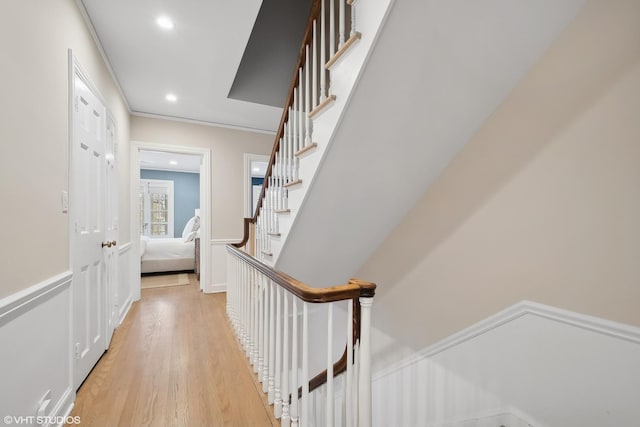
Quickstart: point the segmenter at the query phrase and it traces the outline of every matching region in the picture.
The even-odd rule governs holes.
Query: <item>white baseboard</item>
[[[45,415],[56,420],[54,424],[69,411],[75,398],[72,376],[71,299],[72,272],[67,271],[0,300],[0,341],[4,350],[0,351],[0,412],[3,416],[26,417],[35,416],[40,401],[47,393],[51,403]]]
[[[227,284],[225,283],[218,283],[220,284],[215,284],[205,285],[204,290],[203,288],[204,293],[219,293],[226,292],[227,290]]]
[[[125,301],[123,305],[120,308],[118,315],[118,327],[123,322],[131,307],[133,302],[133,299],[130,295]]]

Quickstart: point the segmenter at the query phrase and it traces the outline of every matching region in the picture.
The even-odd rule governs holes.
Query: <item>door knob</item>
[[[117,243],[116,240],[114,240],[110,242],[111,244],[111,246],[115,247]]]

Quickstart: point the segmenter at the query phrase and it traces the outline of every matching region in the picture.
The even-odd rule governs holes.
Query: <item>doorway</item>
[[[132,146],[131,162],[132,220],[131,227],[132,235],[137,236],[133,242],[137,249],[132,252],[141,257],[132,264],[136,270],[132,272],[134,292],[138,300],[141,295],[141,274],[162,273],[195,269],[199,275],[200,289],[203,290],[209,278],[209,247],[206,243],[210,241],[210,150],[206,149],[139,142],[133,141]],[[169,251],[178,250],[180,254],[176,259],[163,259],[161,252],[155,251],[154,243],[161,248],[166,244],[175,246]],[[150,248],[153,255],[149,255]]]

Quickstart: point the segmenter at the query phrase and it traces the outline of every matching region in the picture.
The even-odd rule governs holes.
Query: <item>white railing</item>
[[[289,191],[301,182],[300,157],[317,146],[313,141],[313,118],[336,98],[331,93],[331,73],[328,66],[336,60],[352,42],[359,38],[360,34],[356,31],[355,8],[350,0],[314,0],[299,54],[299,59],[283,113],[255,216],[251,220],[256,226],[252,237],[255,250],[253,254],[262,261],[272,264],[275,258],[272,246],[272,238],[282,236],[279,224],[279,214],[290,212],[289,199]]]
[[[327,288],[312,288],[274,269],[233,246],[227,246],[228,256],[227,313],[238,340],[254,370],[276,418],[281,420],[282,426],[371,426],[371,389],[370,312],[375,290],[374,284],[353,279],[346,285]],[[345,349],[339,361],[334,350]]]

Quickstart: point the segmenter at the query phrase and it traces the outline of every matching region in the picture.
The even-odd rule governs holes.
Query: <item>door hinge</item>
[[[75,348],[75,358],[78,359],[80,358],[80,343],[76,343]]]

